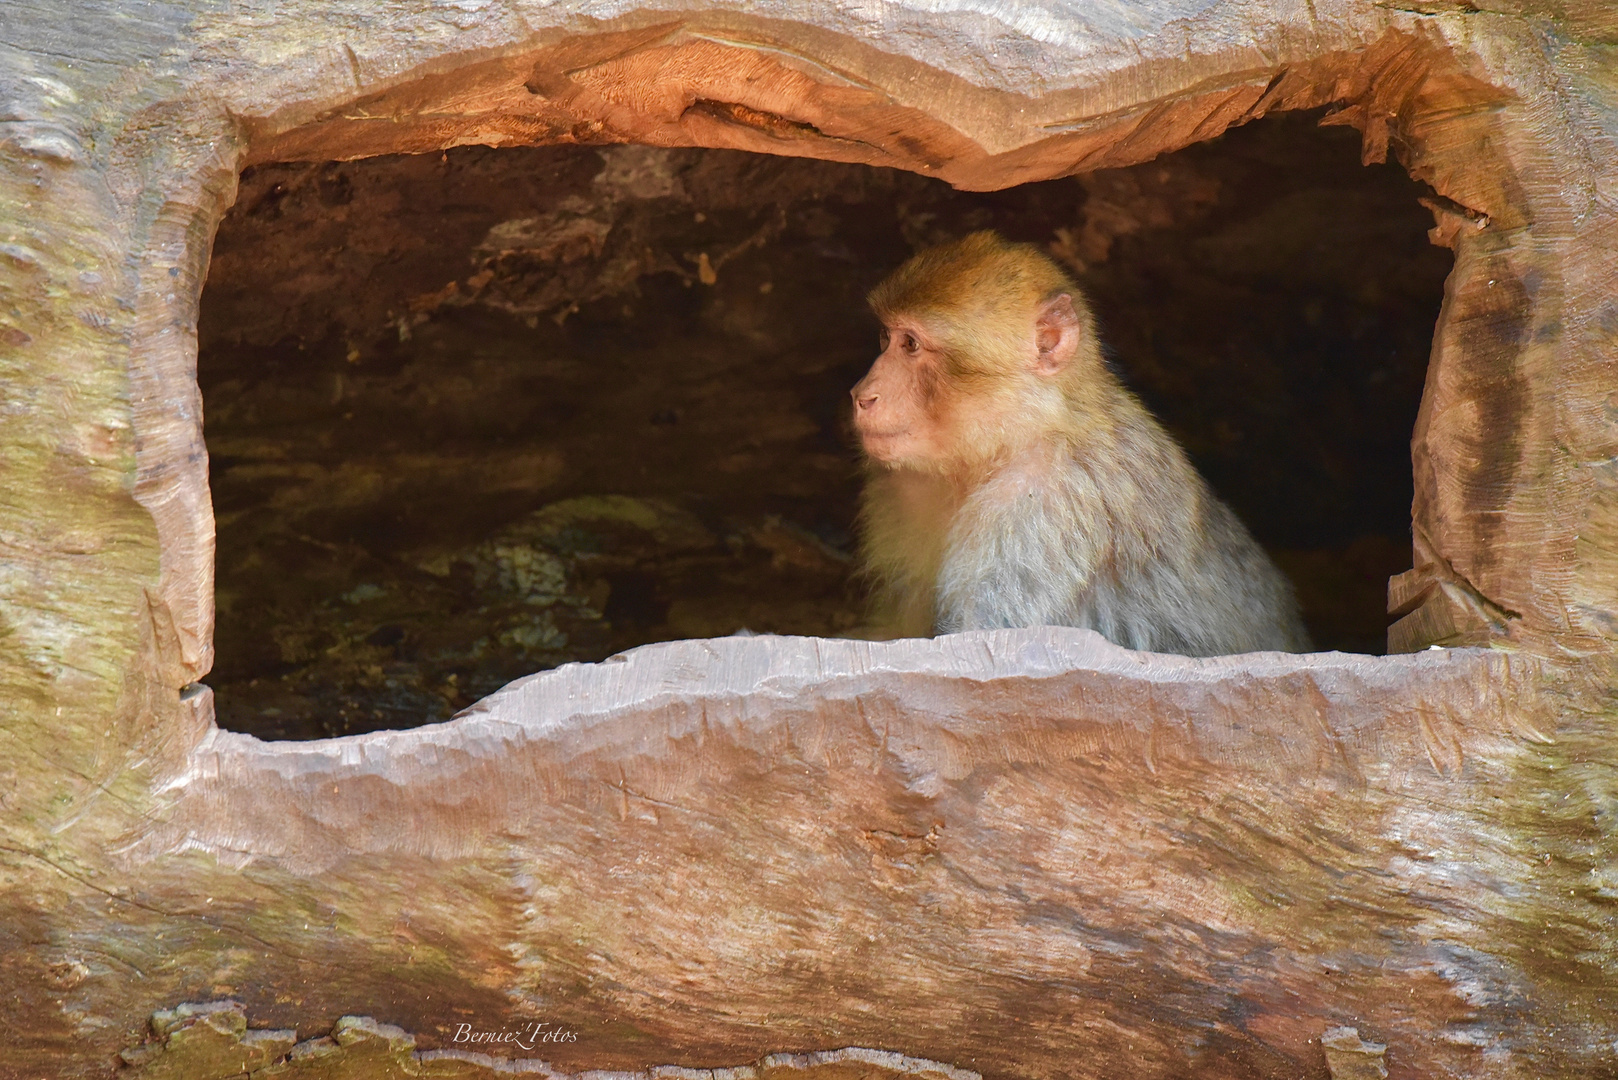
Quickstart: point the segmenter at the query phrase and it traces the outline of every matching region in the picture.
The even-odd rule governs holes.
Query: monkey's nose
[[[873,393],[865,395],[860,394],[857,389],[852,392],[857,408],[861,410],[867,409],[878,401],[879,395]]]

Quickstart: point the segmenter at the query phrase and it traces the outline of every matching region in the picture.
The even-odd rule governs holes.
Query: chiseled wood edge
[[[317,875],[348,856],[382,853],[434,859],[466,854],[467,822],[515,828],[554,812],[554,804],[579,799],[592,806],[622,803],[634,793],[618,781],[641,764],[660,776],[658,787],[694,784],[703,746],[720,743],[766,757],[801,725],[847,728],[836,737],[877,742],[918,775],[964,776],[984,754],[991,760],[1040,760],[1040,751],[1018,744],[1052,729],[1092,725],[1109,748],[1152,770],[1161,756],[1218,770],[1234,767],[1280,784],[1321,769],[1364,785],[1368,771],[1453,773],[1468,740],[1500,737],[1549,739],[1557,721],[1534,695],[1518,699],[1523,672],[1538,669],[1534,659],[1481,650],[1434,650],[1403,656],[1268,653],[1201,659],[1123,650],[1090,631],[1045,627],[882,642],[763,635],[673,642],[637,648],[600,664],[572,664],[519,679],[445,723],[326,740],[269,742],[209,725],[184,769],[159,791],[166,809],[129,839],[136,862],[179,850],[202,850],[225,861],[267,859],[303,875]],[[1437,725],[1455,749],[1441,749],[1430,733]],[[688,756],[665,774],[661,759]]]

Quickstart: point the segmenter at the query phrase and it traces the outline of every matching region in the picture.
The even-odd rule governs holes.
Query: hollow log
[[[39,1076],[497,1075],[514,1070],[728,1076],[1547,1077],[1618,1072],[1613,647],[1618,635],[1618,452],[1612,361],[1618,350],[1618,13],[1604,0],[1388,3],[1346,0],[937,5],[356,3],[70,5],[14,0],[0,14],[0,732],[0,986],[6,989],[0,1074]],[[1201,661],[1126,652],[1083,632],[1036,628],[886,644],[762,637],[672,643],[519,681],[449,724],[306,744],[263,743],[212,724],[212,518],[195,370],[197,305],[214,231],[247,164],[491,146],[621,142],[742,149],[905,168],[980,190],[1147,160],[1274,111],[1321,107],[1361,132],[1366,161],[1392,156],[1433,189],[1434,239],[1456,252],[1413,442],[1415,565],[1390,583],[1390,657],[1254,655]]]

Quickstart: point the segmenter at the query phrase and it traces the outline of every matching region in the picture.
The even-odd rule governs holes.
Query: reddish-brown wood
[[[6,386],[0,433],[0,731],[0,985],[7,987],[4,1068],[20,1076],[105,1074],[160,1008],[236,995],[255,1022],[321,1036],[343,1014],[368,1015],[443,1042],[465,1018],[553,1017],[582,1036],[547,1056],[562,1069],[737,1065],[770,1053],[865,1045],[998,1075],[1337,1076],[1590,1076],[1614,1069],[1610,683],[1618,557],[1611,361],[1618,338],[1616,15],[1602,0],[1526,5],[1133,2],[1121,5],[611,6],[360,4],[61,6],[20,0],[0,18],[0,375]],[[1434,187],[1435,238],[1457,254],[1414,445],[1417,564],[1392,584],[1393,647],[1490,646],[1400,658],[1256,657],[1200,662],[1128,654],[1076,633],[1033,631],[881,646],[787,638],[680,643],[518,684],[470,718],[436,728],[288,747],[217,732],[209,714],[212,520],[194,374],[196,305],[214,229],[247,163],[561,141],[708,145],[895,165],[982,189],[1148,159],[1269,111],[1323,105]],[[335,1076],[340,1065],[310,1050],[290,1069]]]

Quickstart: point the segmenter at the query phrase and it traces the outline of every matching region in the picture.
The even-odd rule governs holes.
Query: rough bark
[[[325,1032],[341,1014],[366,1014],[433,1038],[462,1016],[550,1015],[591,1034],[551,1056],[562,1068],[733,1065],[768,1053],[866,1045],[1007,1075],[1322,1076],[1358,1044],[1322,1032],[1341,1024],[1386,1047],[1390,1076],[1593,1075],[1613,1068],[1610,656],[1618,589],[1611,358],[1618,343],[1615,13],[1599,0],[1489,5],[1150,3],[984,7],[940,15],[932,5],[277,5],[23,3],[0,12],[1,549],[1,985],[8,987],[7,1067],[24,1076],[104,1074],[157,1008],[236,993],[257,1021]],[[244,162],[571,140],[711,145],[896,165],[982,188],[1146,159],[1271,110],[1326,104],[1435,188],[1436,238],[1457,252],[1414,447],[1419,565],[1392,585],[1396,646],[1488,644],[1493,651],[1197,662],[1127,655],[1072,634],[1033,632],[881,647],[785,639],[679,644],[518,684],[471,719],[415,732],[288,748],[215,732],[200,678],[210,666],[212,524],[195,384],[195,311],[211,236]]]

